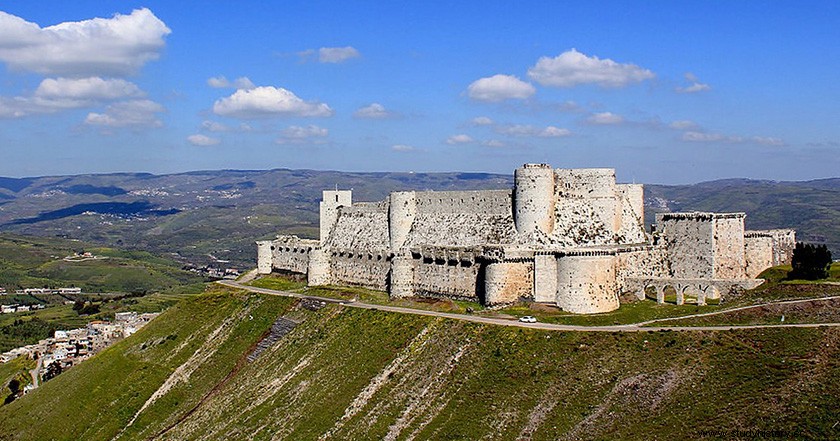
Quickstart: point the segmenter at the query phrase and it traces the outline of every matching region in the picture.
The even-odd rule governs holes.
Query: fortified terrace
[[[466,299],[493,306],[523,300],[554,303],[563,310],[578,313],[598,313],[618,309],[620,294],[631,293],[644,300],[646,288],[656,288],[657,301],[663,304],[666,286],[675,289],[678,305],[691,295],[701,304],[730,292],[755,287],[763,281],[754,278],[767,267],[789,263],[795,243],[794,230],[745,231],[745,213],[660,213],[650,234],[645,230],[643,188],[641,184],[617,184],[614,169],[552,169],[548,164],[526,164],[514,171],[514,189],[479,191],[393,191],[385,201],[353,203],[351,191],[324,191],[320,209],[320,241],[288,236],[258,242],[258,271],[264,275],[276,270],[305,274],[309,285],[353,285],[388,291],[391,298],[412,296]]]

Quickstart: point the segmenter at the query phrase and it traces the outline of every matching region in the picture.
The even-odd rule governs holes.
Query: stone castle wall
[[[510,190],[488,190],[490,191],[416,192],[416,215],[405,245],[412,246],[434,245],[439,246],[474,246],[486,244],[510,243],[516,235],[511,208],[512,195]]]
[[[360,252],[368,252],[386,250],[390,249],[388,213],[388,203],[384,201],[372,203],[357,203],[351,206],[337,208],[337,220],[330,236],[325,245],[329,248],[343,250],[356,250]]]
[[[383,291],[387,289],[387,281],[391,265],[391,259],[387,253],[370,253],[362,251],[354,252],[333,252],[329,259],[331,283],[341,285],[363,286]]]
[[[745,235],[745,270],[747,277],[752,278],[757,277],[761,272],[770,267],[780,265],[789,264],[792,259],[793,250],[796,242],[795,237],[795,231],[788,229],[779,229],[775,230],[767,230],[747,231]]]
[[[616,183],[613,169],[553,169],[546,164],[527,164],[515,172],[513,190],[457,191],[397,191],[381,202],[352,203],[351,191],[325,191],[321,207],[321,240],[306,240],[291,236],[258,242],[258,271],[264,274],[276,268],[306,274],[310,285],[336,284],[364,286],[388,291],[392,297],[420,296],[468,299],[495,306],[523,299],[554,303],[568,312],[587,313],[610,311],[618,307],[619,292],[642,292],[646,285],[675,286],[713,298],[715,291],[755,276],[766,267],[789,262],[795,240],[793,230],[744,231],[744,213],[665,213],[657,215],[657,230],[654,238],[645,233],[643,185]]]

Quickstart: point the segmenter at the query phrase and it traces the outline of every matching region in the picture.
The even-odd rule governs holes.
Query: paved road
[[[306,295],[298,293],[260,288],[246,285],[233,281],[223,280],[216,282],[223,285],[258,293],[322,301],[328,303],[335,303],[350,307],[385,311],[398,313],[447,318],[487,324],[547,330],[589,332],[645,332],[668,331],[714,331],[744,329],[793,328],[840,327],[840,323],[804,324],[752,325],[698,326],[682,326],[643,327],[639,324],[603,326],[589,326],[567,325],[544,323],[522,323],[516,320],[484,317],[472,315],[449,313],[393,306],[369,304],[360,302],[351,302],[330,298]]]

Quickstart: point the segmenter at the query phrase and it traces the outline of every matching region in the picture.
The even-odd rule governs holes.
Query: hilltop
[[[840,328],[676,332],[588,333],[545,331],[477,324],[454,320],[352,308],[336,304],[314,306],[295,299],[244,293],[215,287],[209,293],[182,301],[134,335],[0,410],[0,439],[162,439],[472,439],[581,439],[609,437],[619,439],[676,439],[719,438],[705,430],[780,430],[795,438],[830,438],[836,435],[836,402],[840,386],[834,379],[840,374]],[[256,344],[270,334],[276,344]]]
[[[205,171],[163,175],[127,173],[24,178],[0,178],[0,231],[40,236],[76,239],[106,246],[165,254],[182,263],[207,264],[245,268],[253,266],[256,259],[253,240],[270,238],[279,233],[317,237],[318,207],[322,190],[334,188],[352,189],[355,201],[378,201],[394,190],[470,190],[511,188],[513,176],[481,173],[360,173],[325,171],[275,169]],[[651,223],[655,211],[745,211],[748,229],[796,228],[801,239],[827,243],[836,254],[840,254],[840,227],[834,221],[840,213],[840,179],[794,182],[757,181],[736,179],[677,186],[646,185],[647,220]]]

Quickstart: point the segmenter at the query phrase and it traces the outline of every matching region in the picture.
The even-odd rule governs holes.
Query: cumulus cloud
[[[369,119],[383,119],[388,118],[393,116],[392,112],[387,111],[384,106],[378,103],[373,103],[371,104],[360,108],[356,110],[353,114],[354,118]]]
[[[707,143],[718,142],[740,144],[745,143],[749,143],[773,146],[781,146],[786,145],[782,139],[774,137],[767,137],[757,136],[747,137],[719,134],[721,133],[714,133],[695,131],[688,131],[683,133],[681,139],[687,142],[702,142]]]
[[[684,87],[677,87],[676,90],[679,93],[696,93],[710,90],[712,88],[707,84],[699,82],[698,78],[693,74],[691,72],[687,72],[684,76],[686,80],[691,84]]]
[[[391,149],[394,151],[401,152],[411,152],[417,150],[414,146],[402,144],[395,144],[397,145],[392,145]]]
[[[104,79],[97,77],[70,79],[61,77],[55,79],[49,78],[42,81],[32,95],[28,96],[8,97],[0,97],[0,117],[22,117],[30,115],[54,113],[58,111],[88,107],[119,99],[144,97],[145,93],[132,83],[121,79]]]
[[[217,145],[221,142],[218,138],[214,138],[201,134],[195,134],[187,137],[187,141],[193,145],[198,146],[210,146]]]
[[[541,128],[529,125],[512,124],[514,125],[501,125],[496,127],[495,130],[498,133],[509,136],[524,137],[543,137],[545,138],[570,136],[572,132],[567,129],[553,126],[548,126],[544,128]]]
[[[359,51],[351,46],[345,47],[323,47],[318,50],[318,60],[322,63],[341,63],[354,58],[360,57]]]
[[[558,128],[553,126],[549,126],[539,132],[538,136],[543,137],[549,138],[566,137],[571,135],[571,131],[567,129],[563,128]]]
[[[213,112],[217,115],[244,119],[273,116],[324,117],[332,116],[333,110],[325,103],[304,101],[288,90],[271,86],[261,86],[249,90],[239,89],[230,96],[217,100],[213,106]]]
[[[292,125],[288,127],[281,132],[281,137],[275,141],[279,144],[297,144],[317,142],[323,142],[321,141],[314,141],[328,136],[328,129],[320,127],[316,125],[310,125],[305,127]]]
[[[239,126],[235,127],[229,126],[225,124],[215,121],[206,120],[202,122],[201,127],[204,131],[205,130],[212,132],[247,132],[252,130],[251,126],[245,123],[241,123]]]
[[[470,98],[478,101],[493,102],[503,101],[509,99],[526,99],[532,96],[536,90],[532,85],[519,79],[515,76],[498,74],[491,77],[482,78],[475,81],[468,86],[467,93]]]
[[[464,144],[473,143],[475,139],[465,134],[458,134],[449,137],[446,141],[447,144],[451,145]]]
[[[473,118],[470,123],[471,125],[476,126],[489,126],[494,124],[494,122],[491,118],[484,116],[478,116],[480,117]]]
[[[649,70],[640,67],[634,64],[618,63],[610,59],[600,59],[595,56],[588,56],[575,49],[571,49],[554,58],[546,57],[541,57],[534,66],[528,70],[528,77],[544,86],[561,87],[572,87],[584,84],[596,84],[602,87],[622,87],[635,83],[654,78],[655,74]]]
[[[165,44],[164,37],[172,31],[148,9],[143,8],[126,15],[117,14],[110,18],[97,18],[75,22],[66,22],[42,28],[38,24],[29,22],[19,17],[0,11],[0,59],[14,70],[35,72],[47,75],[60,75],[77,77],[102,75],[119,76],[136,73],[146,62],[157,59]]]
[[[246,77],[240,77],[231,82],[224,76],[220,76],[216,77],[212,77],[207,80],[207,84],[211,87],[216,88],[223,88],[246,89],[252,89],[256,87],[254,83],[250,79]]]
[[[589,116],[585,121],[589,124],[598,125],[616,125],[624,123],[625,121],[624,117],[620,115],[609,112],[603,112],[599,113],[595,113]]]
[[[43,80],[35,91],[33,96],[48,99],[103,100],[111,100],[134,97],[140,97],[145,95],[135,84],[121,79],[105,79],[98,77],[81,78],[75,79],[63,78],[48,78]]]
[[[118,128],[123,127],[158,127],[162,126],[162,122],[157,119],[157,114],[165,111],[164,107],[157,103],[150,100],[129,100],[115,103],[108,106],[104,113],[96,113],[92,112],[88,114],[85,120],[85,124],[92,125]]]

